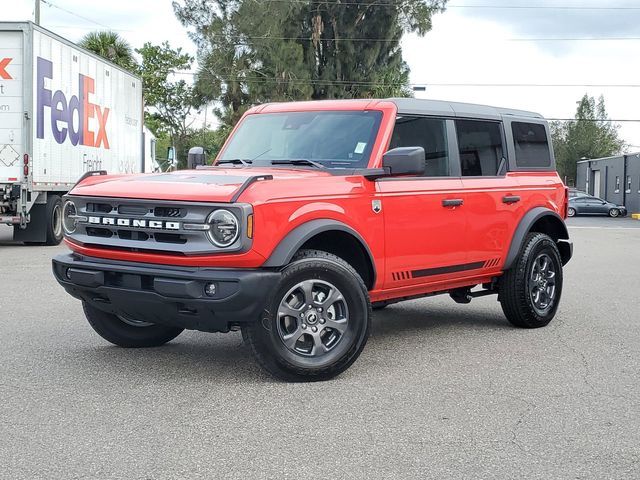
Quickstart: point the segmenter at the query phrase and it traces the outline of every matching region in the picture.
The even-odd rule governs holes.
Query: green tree
[[[129,71],[136,71],[137,64],[134,58],[132,48],[129,43],[115,32],[111,31],[95,31],[86,34],[80,41],[79,45],[84,48]]]
[[[217,113],[223,125],[230,126],[253,104],[271,101],[411,95],[408,85],[409,69],[403,60],[400,42],[404,32],[416,32],[422,36],[431,29],[431,17],[444,9],[447,0],[397,0],[386,2],[375,0],[341,2],[337,0],[316,0],[288,2],[269,0],[181,0],[173,3],[178,19],[191,30],[190,34],[197,45],[200,70],[196,78],[196,88],[203,101],[219,101],[221,106]]]
[[[186,164],[186,159],[191,133],[191,125],[190,114],[195,108],[196,99],[192,84],[180,77],[180,73],[190,69],[193,59],[190,55],[183,53],[181,49],[172,49],[167,41],[160,45],[153,45],[147,42],[144,46],[136,51],[143,58],[138,72],[142,78],[145,107],[145,125],[159,138],[168,137],[171,145],[176,146],[176,154],[179,168],[183,168]]]
[[[577,162],[583,158],[599,158],[619,154],[625,148],[625,143],[618,135],[619,126],[609,121],[605,106],[604,96],[600,96],[598,100],[586,94],[578,102],[575,120],[564,122],[551,122],[551,133],[558,170],[561,176],[567,179],[568,185],[575,185]]]

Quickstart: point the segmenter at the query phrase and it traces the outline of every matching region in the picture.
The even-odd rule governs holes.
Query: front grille
[[[166,204],[160,201],[100,198],[101,199],[69,196],[76,206],[77,215],[82,218],[74,233],[68,236],[73,240],[82,244],[139,252],[153,252],[165,254],[194,255],[220,251],[231,252],[247,248],[251,241],[243,233],[235,244],[228,248],[222,249],[213,245],[209,240],[205,230],[192,227],[205,223],[212,211],[221,207],[231,210],[238,216],[241,225],[245,225],[247,216],[251,211],[251,206],[243,204],[229,204],[217,205],[202,203],[179,202]]]

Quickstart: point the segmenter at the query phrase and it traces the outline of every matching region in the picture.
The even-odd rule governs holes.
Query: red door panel
[[[519,183],[516,178],[508,175],[504,177],[470,177],[462,179],[467,199],[465,206],[468,220],[467,235],[467,250],[470,262],[484,262],[482,272],[499,271],[507,254],[514,231],[522,214],[523,201]]]
[[[466,201],[461,180],[457,178],[444,177],[423,179],[386,179],[377,181],[377,188],[381,199],[385,225],[385,288],[389,288],[435,282],[453,278],[460,275],[458,268],[467,263],[466,244]],[[460,206],[442,206],[445,200],[461,200],[465,203]]]

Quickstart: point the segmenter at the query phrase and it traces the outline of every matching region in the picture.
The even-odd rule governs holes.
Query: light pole
[[[40,0],[35,0],[34,15],[34,20],[35,24],[40,25]]]

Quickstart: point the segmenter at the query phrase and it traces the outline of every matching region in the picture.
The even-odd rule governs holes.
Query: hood
[[[273,181],[323,177],[332,176],[329,172],[317,170],[248,167],[244,168],[216,168],[209,169],[187,170],[167,173],[105,176],[95,176],[89,177],[71,191],[71,195],[126,198],[205,202],[230,202],[234,196],[251,177],[262,175],[273,175]]]

